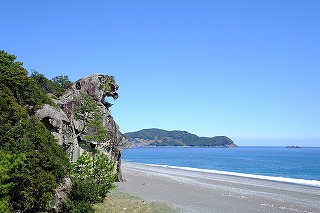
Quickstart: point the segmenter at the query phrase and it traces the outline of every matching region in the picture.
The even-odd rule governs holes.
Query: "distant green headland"
[[[230,148],[237,147],[237,145],[233,143],[231,139],[225,136],[205,137],[200,137],[194,134],[190,133],[186,131],[181,131],[177,130],[171,131],[161,130],[163,129],[150,128],[152,129],[144,129],[139,131],[126,133],[123,135],[128,139],[130,147],[143,146],[180,146],[203,147],[213,147]]]

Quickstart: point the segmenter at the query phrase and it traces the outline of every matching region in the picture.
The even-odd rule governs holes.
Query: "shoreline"
[[[148,202],[157,202],[164,203],[185,212],[241,212],[245,213],[256,212],[296,212],[313,213],[320,212],[320,188],[310,186],[266,180],[235,176],[225,174],[207,173],[203,172],[166,167],[158,167],[147,165],[128,162],[123,161],[122,166],[123,177],[127,182],[118,183],[118,190],[144,199]]]
[[[243,177],[247,178],[272,181],[283,183],[287,183],[301,185],[307,186],[316,187],[320,188],[320,181],[316,180],[300,179],[287,177],[271,176],[261,175],[255,174],[251,174],[235,172],[217,170],[188,167],[176,166],[165,165],[149,164],[143,164],[141,165],[146,165],[156,167],[170,168],[182,170],[200,172],[204,173],[217,174],[221,174],[231,176]],[[141,163],[136,163],[139,164]]]
[[[217,146],[192,146],[188,145],[174,146],[170,145],[166,146],[147,145],[141,145],[129,147],[124,148],[126,149],[143,148],[239,148],[239,146],[235,144],[231,144],[233,145]]]
[[[271,181],[277,182],[284,183],[294,184],[307,186],[320,188],[320,180],[314,180],[288,177],[276,176],[269,176],[257,174],[253,174],[236,172],[227,171],[210,169],[205,169],[192,167],[178,166],[169,165],[161,164],[150,164],[134,162],[127,161],[123,160],[122,162],[127,163],[131,163],[140,165],[144,165],[154,167],[168,168],[180,170],[197,172],[204,173],[215,174],[219,174],[231,176],[241,177],[255,179]]]

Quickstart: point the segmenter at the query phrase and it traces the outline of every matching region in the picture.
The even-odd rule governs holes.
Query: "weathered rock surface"
[[[77,81],[58,99],[53,99],[57,106],[46,105],[41,109],[36,112],[36,116],[44,123],[47,128],[54,136],[57,140],[57,143],[65,149],[69,155],[71,161],[75,162],[83,152],[85,150],[93,147],[109,155],[109,156],[114,162],[118,176],[118,180],[122,181],[121,168],[121,150],[122,144],[125,140],[121,135],[119,128],[110,113],[109,108],[112,105],[105,101],[106,97],[118,98],[118,86],[115,82],[112,76],[93,74],[93,75],[83,78]],[[98,112],[102,118],[102,124],[109,134],[109,138],[102,141],[92,142],[91,144],[85,143],[83,137],[86,133],[85,126],[85,121],[75,117],[76,111],[79,104],[79,98],[81,94],[89,95],[98,104]]]

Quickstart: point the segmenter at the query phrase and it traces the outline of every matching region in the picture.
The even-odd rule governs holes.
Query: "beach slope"
[[[218,174],[214,174],[163,167],[158,167],[127,162],[123,162],[122,165],[123,176],[126,181],[118,184],[118,190],[144,199],[148,202],[159,202],[167,204],[184,212],[196,212],[207,213],[205,212],[244,213],[258,212],[265,213],[275,212],[288,213],[320,213],[320,188],[308,186],[272,181]]]

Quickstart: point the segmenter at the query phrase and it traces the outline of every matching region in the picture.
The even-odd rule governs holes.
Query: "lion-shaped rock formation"
[[[119,88],[112,76],[98,74],[94,74],[76,81],[59,99],[53,99],[56,106],[45,105],[36,112],[36,116],[42,121],[50,132],[54,135],[57,140],[57,143],[65,149],[69,155],[70,161],[75,162],[84,151],[93,148],[97,149],[108,155],[114,163],[116,171],[118,175],[118,180],[122,182],[121,167],[121,148],[125,142],[125,140],[122,136],[116,123],[110,113],[109,108],[112,105],[106,101],[106,97],[112,97],[117,100],[118,96],[117,90]],[[108,136],[102,139],[91,141],[85,140],[86,136],[90,134],[90,130],[85,125],[87,121],[93,118],[97,113],[104,129],[107,130]],[[96,106],[93,111],[81,111],[80,109],[92,108],[92,105]]]

